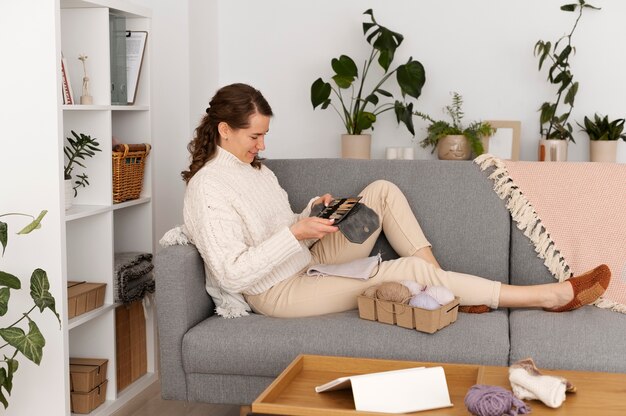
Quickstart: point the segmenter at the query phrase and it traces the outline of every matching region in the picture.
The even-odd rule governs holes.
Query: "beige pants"
[[[362,244],[351,243],[339,232],[327,235],[312,246],[313,264],[339,264],[366,257],[370,254],[379,235],[383,230],[392,247],[401,258],[382,262],[377,274],[372,278],[366,281],[342,277],[331,276],[317,277],[307,276],[305,271],[281,282],[259,295],[246,295],[246,300],[255,312],[274,317],[306,317],[350,310],[357,307],[356,297],[368,287],[391,281],[414,280],[423,285],[442,285],[451,290],[455,295],[460,297],[462,305],[487,305],[494,309],[498,307],[499,296],[501,283],[470,275],[441,270],[425,260],[413,256],[419,249],[430,246],[408,204],[407,200],[398,187],[387,181],[380,180],[368,185],[361,194],[362,202],[379,214],[382,226]]]

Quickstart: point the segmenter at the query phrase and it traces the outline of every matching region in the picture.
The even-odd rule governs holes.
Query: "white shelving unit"
[[[126,30],[150,31],[150,11],[122,0],[60,0],[61,51],[66,59],[75,101],[79,102],[82,89],[83,67],[78,58],[79,54],[87,55],[87,72],[90,79],[90,93],[93,97],[93,105],[61,105],[64,137],[70,137],[72,130],[97,138],[102,150],[85,162],[90,184],[87,188],[80,188],[73,206],[65,212],[66,252],[67,275],[63,279],[107,283],[104,307],[68,320],[67,330],[69,357],[95,357],[108,359],[108,385],[105,403],[93,411],[90,415],[108,415],[117,410],[158,379],[156,361],[155,324],[153,311],[148,309],[146,324],[148,373],[120,392],[117,391],[116,363],[115,310],[113,291],[114,253],[128,251],[153,252],[153,211],[151,193],[152,185],[150,156],[147,161],[142,194],[139,199],[117,204],[112,203],[112,173],[111,150],[113,137],[123,143],[151,143],[150,96],[150,49],[151,39],[149,34],[134,105],[111,105],[110,79],[109,14],[126,17]]]

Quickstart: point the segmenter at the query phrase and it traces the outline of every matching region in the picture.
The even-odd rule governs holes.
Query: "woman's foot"
[[[603,264],[579,276],[573,277],[566,281],[557,285],[559,286],[555,292],[556,298],[554,307],[547,307],[543,309],[552,312],[561,312],[570,311],[591,303],[597,300],[605,291],[608,287],[610,282],[611,274],[609,267]]]

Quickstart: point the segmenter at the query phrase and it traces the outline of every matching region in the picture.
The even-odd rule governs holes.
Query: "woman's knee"
[[[385,180],[377,180],[370,183],[364,190],[364,192],[372,192],[377,193],[383,195],[387,195],[390,193],[401,192],[399,188],[393,183],[389,181]]]

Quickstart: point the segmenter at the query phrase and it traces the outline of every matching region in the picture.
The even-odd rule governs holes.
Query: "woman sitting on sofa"
[[[471,275],[442,270],[434,256],[429,243],[399,188],[388,181],[374,181],[361,192],[361,202],[378,214],[381,225],[363,244],[351,243],[330,220],[310,215],[312,206],[329,203],[333,198],[329,193],[312,199],[300,214],[293,213],[286,194],[271,171],[259,161],[258,152],[264,150],[272,112],[271,107],[259,91],[245,84],[232,84],[218,90],[188,146],[191,156],[190,169],[181,173],[187,187],[184,202],[184,220],[187,236],[196,246],[204,260],[208,291],[216,304],[218,314],[228,317],[245,315],[250,310],[261,314],[278,317],[305,317],[349,310],[357,307],[356,297],[369,287],[385,282],[411,279],[423,285],[442,285],[451,290],[468,311],[478,312],[501,307],[540,307],[553,312],[569,311],[594,301],[608,288],[610,272],[605,264],[565,282],[531,286],[513,286]],[[314,264],[337,264],[367,257],[383,229],[393,249],[402,257],[381,263],[375,276],[367,280],[336,277],[313,278],[306,275],[307,267]]]

